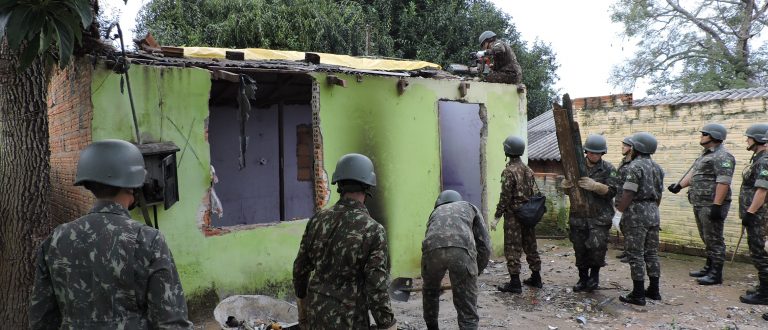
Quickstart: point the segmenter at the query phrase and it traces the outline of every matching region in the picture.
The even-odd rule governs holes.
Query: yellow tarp
[[[350,56],[325,53],[317,53],[320,57],[321,64],[337,65],[355,69],[366,70],[395,71],[402,71],[415,70],[427,68],[440,69],[439,65],[433,63],[422,61],[398,60],[385,59],[363,58]],[[245,60],[289,60],[293,61],[304,60],[305,56],[305,52],[275,50],[254,48],[238,49],[234,49],[203,47],[183,47],[185,57],[196,58],[217,58],[224,59],[226,51],[236,51],[244,53]]]

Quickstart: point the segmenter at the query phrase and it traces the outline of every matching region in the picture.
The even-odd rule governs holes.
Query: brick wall
[[[700,137],[699,128],[710,122],[719,122],[728,128],[728,137],[725,143],[726,148],[735,156],[737,162],[732,185],[734,202],[726,222],[726,244],[729,251],[734,248],[739,237],[741,227],[738,215],[738,191],[741,184],[741,174],[752,153],[745,150],[746,145],[744,135],[745,129],[753,123],[768,122],[766,99],[758,98],[701,103],[636,107],[628,106],[625,100],[620,97],[574,99],[574,107],[584,140],[589,133],[604,134],[608,141],[608,153],[604,158],[614,164],[618,164],[622,139],[635,132],[648,131],[655,135],[659,141],[659,148],[653,157],[665,170],[665,186],[673,183],[679,180],[702,151],[701,147],[698,143]],[[665,190],[661,208],[661,239],[664,243],[692,247],[699,247],[703,245],[697,231],[691,207],[687,200],[686,189],[676,196]],[[739,250],[746,253],[746,244],[744,240]],[[600,98],[601,102],[589,101]]]
[[[62,223],[76,219],[88,211],[93,200],[92,196],[85,188],[73,186],[79,152],[91,142],[91,124],[92,118],[91,89],[91,67],[84,62],[76,62],[65,69],[56,71],[51,80],[48,90],[48,107],[51,160],[51,214],[53,218]]]

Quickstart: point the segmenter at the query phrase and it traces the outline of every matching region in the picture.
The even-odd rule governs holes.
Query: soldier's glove
[[[724,217],[722,213],[722,205],[713,204],[710,209],[709,220],[711,221],[715,221],[720,222],[724,221]]]
[[[742,225],[745,227],[749,227],[759,223],[759,218],[756,214],[748,212],[745,212],[744,216],[742,219]]]
[[[581,177],[578,182],[579,187],[596,193],[600,195],[605,195],[609,190],[608,186],[602,183],[598,182],[591,178],[587,177]]]
[[[623,214],[623,213],[616,210],[615,213],[614,217],[612,219],[612,223],[615,228],[619,229],[619,225],[621,221]]]
[[[305,304],[304,299],[297,299],[298,319],[299,325],[303,328],[307,326],[308,325],[307,320],[307,312]]]
[[[497,226],[497,225],[501,219],[500,217],[496,217],[493,222],[491,222],[490,226],[492,231],[495,231]]]
[[[486,56],[486,51],[479,51],[475,53],[476,58],[479,59],[484,58],[482,57]]]
[[[682,188],[682,186],[678,183],[677,183],[670,185],[667,189],[674,194],[676,194],[680,192]]]
[[[571,181],[567,179],[563,179],[561,182],[561,188],[562,188],[565,195],[570,195],[571,191],[571,190],[574,186],[572,182]]]

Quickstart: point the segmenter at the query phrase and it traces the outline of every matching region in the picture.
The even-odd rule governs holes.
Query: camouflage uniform
[[[573,212],[569,216],[570,238],[574,249],[577,268],[583,268],[604,267],[608,236],[614,214],[613,199],[617,189],[618,174],[612,164],[601,159],[598,163],[588,169],[588,177],[609,187],[608,193],[602,195],[589,191],[591,202],[589,206],[588,217],[578,216]]]
[[[534,194],[535,179],[530,168],[522,162],[519,157],[512,157],[501,175],[502,186],[499,200],[494,217],[504,217],[504,251],[507,262],[507,268],[510,275],[519,275],[521,266],[520,261],[521,254],[524,250],[531,271],[539,272],[541,268],[541,261],[537,249],[535,227],[523,226],[515,217],[514,212]]]
[[[768,158],[765,151],[761,151],[753,156],[749,166],[744,170],[742,184],[740,189],[739,206],[739,212],[740,218],[743,218],[752,201],[757,188],[761,188],[768,189]],[[765,240],[763,234],[764,227],[766,226],[766,218],[768,215],[768,204],[763,204],[756,213],[760,223],[751,223],[746,229],[750,254],[753,264],[758,271],[759,279],[763,282],[768,281],[768,252],[764,249]]]
[[[505,42],[499,40],[494,42],[489,52],[493,55],[493,70],[485,77],[485,81],[490,82],[497,83],[518,84],[522,83],[522,71],[515,54],[511,47]]]
[[[390,328],[395,322],[387,290],[388,272],[386,232],[383,226],[371,218],[364,204],[353,199],[343,198],[330,208],[320,211],[311,218],[307,224],[294,265],[293,274],[293,282],[296,296],[305,300],[309,329],[369,329],[369,309],[379,329]]]
[[[614,207],[618,207],[622,197],[624,180],[626,176],[627,166],[631,161],[627,161],[625,157],[622,157],[621,162],[617,170],[617,177],[618,179],[614,181],[616,188],[616,193],[614,199]],[[625,221],[621,220],[619,224],[619,228],[621,232],[624,236],[626,241],[626,232]],[[624,251],[626,254],[626,243]]]
[[[723,144],[712,148],[705,149],[701,156],[697,158],[691,170],[692,175],[688,192],[688,200],[693,205],[695,219],[699,233],[705,245],[707,256],[711,261],[713,269],[722,266],[725,259],[725,245],[723,233],[724,227],[724,221],[710,221],[710,213],[714,198],[716,187],[718,183],[730,185],[734,173],[735,159],[723,146]],[[730,188],[722,205],[723,220],[727,216],[731,199],[731,192]]]
[[[118,204],[110,201],[97,201],[92,210],[86,215],[72,222],[59,225],[50,237],[44,241],[38,253],[35,280],[29,313],[30,329],[192,329],[192,324],[188,319],[185,298],[173,259],[164,237],[158,230],[132,220],[127,210]]]
[[[639,155],[627,165],[623,189],[635,192],[632,202],[623,213],[622,222],[625,222],[626,234],[626,243],[631,271],[631,277],[633,281],[643,281],[646,268],[649,277],[660,277],[660,267],[658,257],[660,216],[658,205],[662,196],[664,172],[659,165],[652,160],[649,155]]]

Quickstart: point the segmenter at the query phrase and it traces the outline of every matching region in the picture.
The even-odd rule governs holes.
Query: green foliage
[[[476,40],[482,31],[493,30],[510,43],[517,55],[523,70],[523,81],[528,88],[528,103],[529,118],[548,110],[557,93],[552,86],[558,78],[555,72],[558,67],[554,53],[548,45],[536,42],[530,47],[522,41],[508,14],[503,13],[486,0],[240,0],[154,0],[142,8],[136,34],[143,35],[149,30],[159,42],[164,45],[245,48],[249,47],[335,53],[359,56],[392,57],[430,61],[445,66],[451,63],[468,63],[470,52],[480,50]]]
[[[67,65],[73,53],[75,45],[81,43],[83,29],[90,25],[93,19],[89,0],[0,0],[0,38],[5,34],[9,48],[14,51],[20,52],[20,70],[27,68],[38,55],[49,55],[51,59],[57,60],[62,68]],[[58,58],[54,58],[52,53],[47,51],[53,46],[58,47]]]

